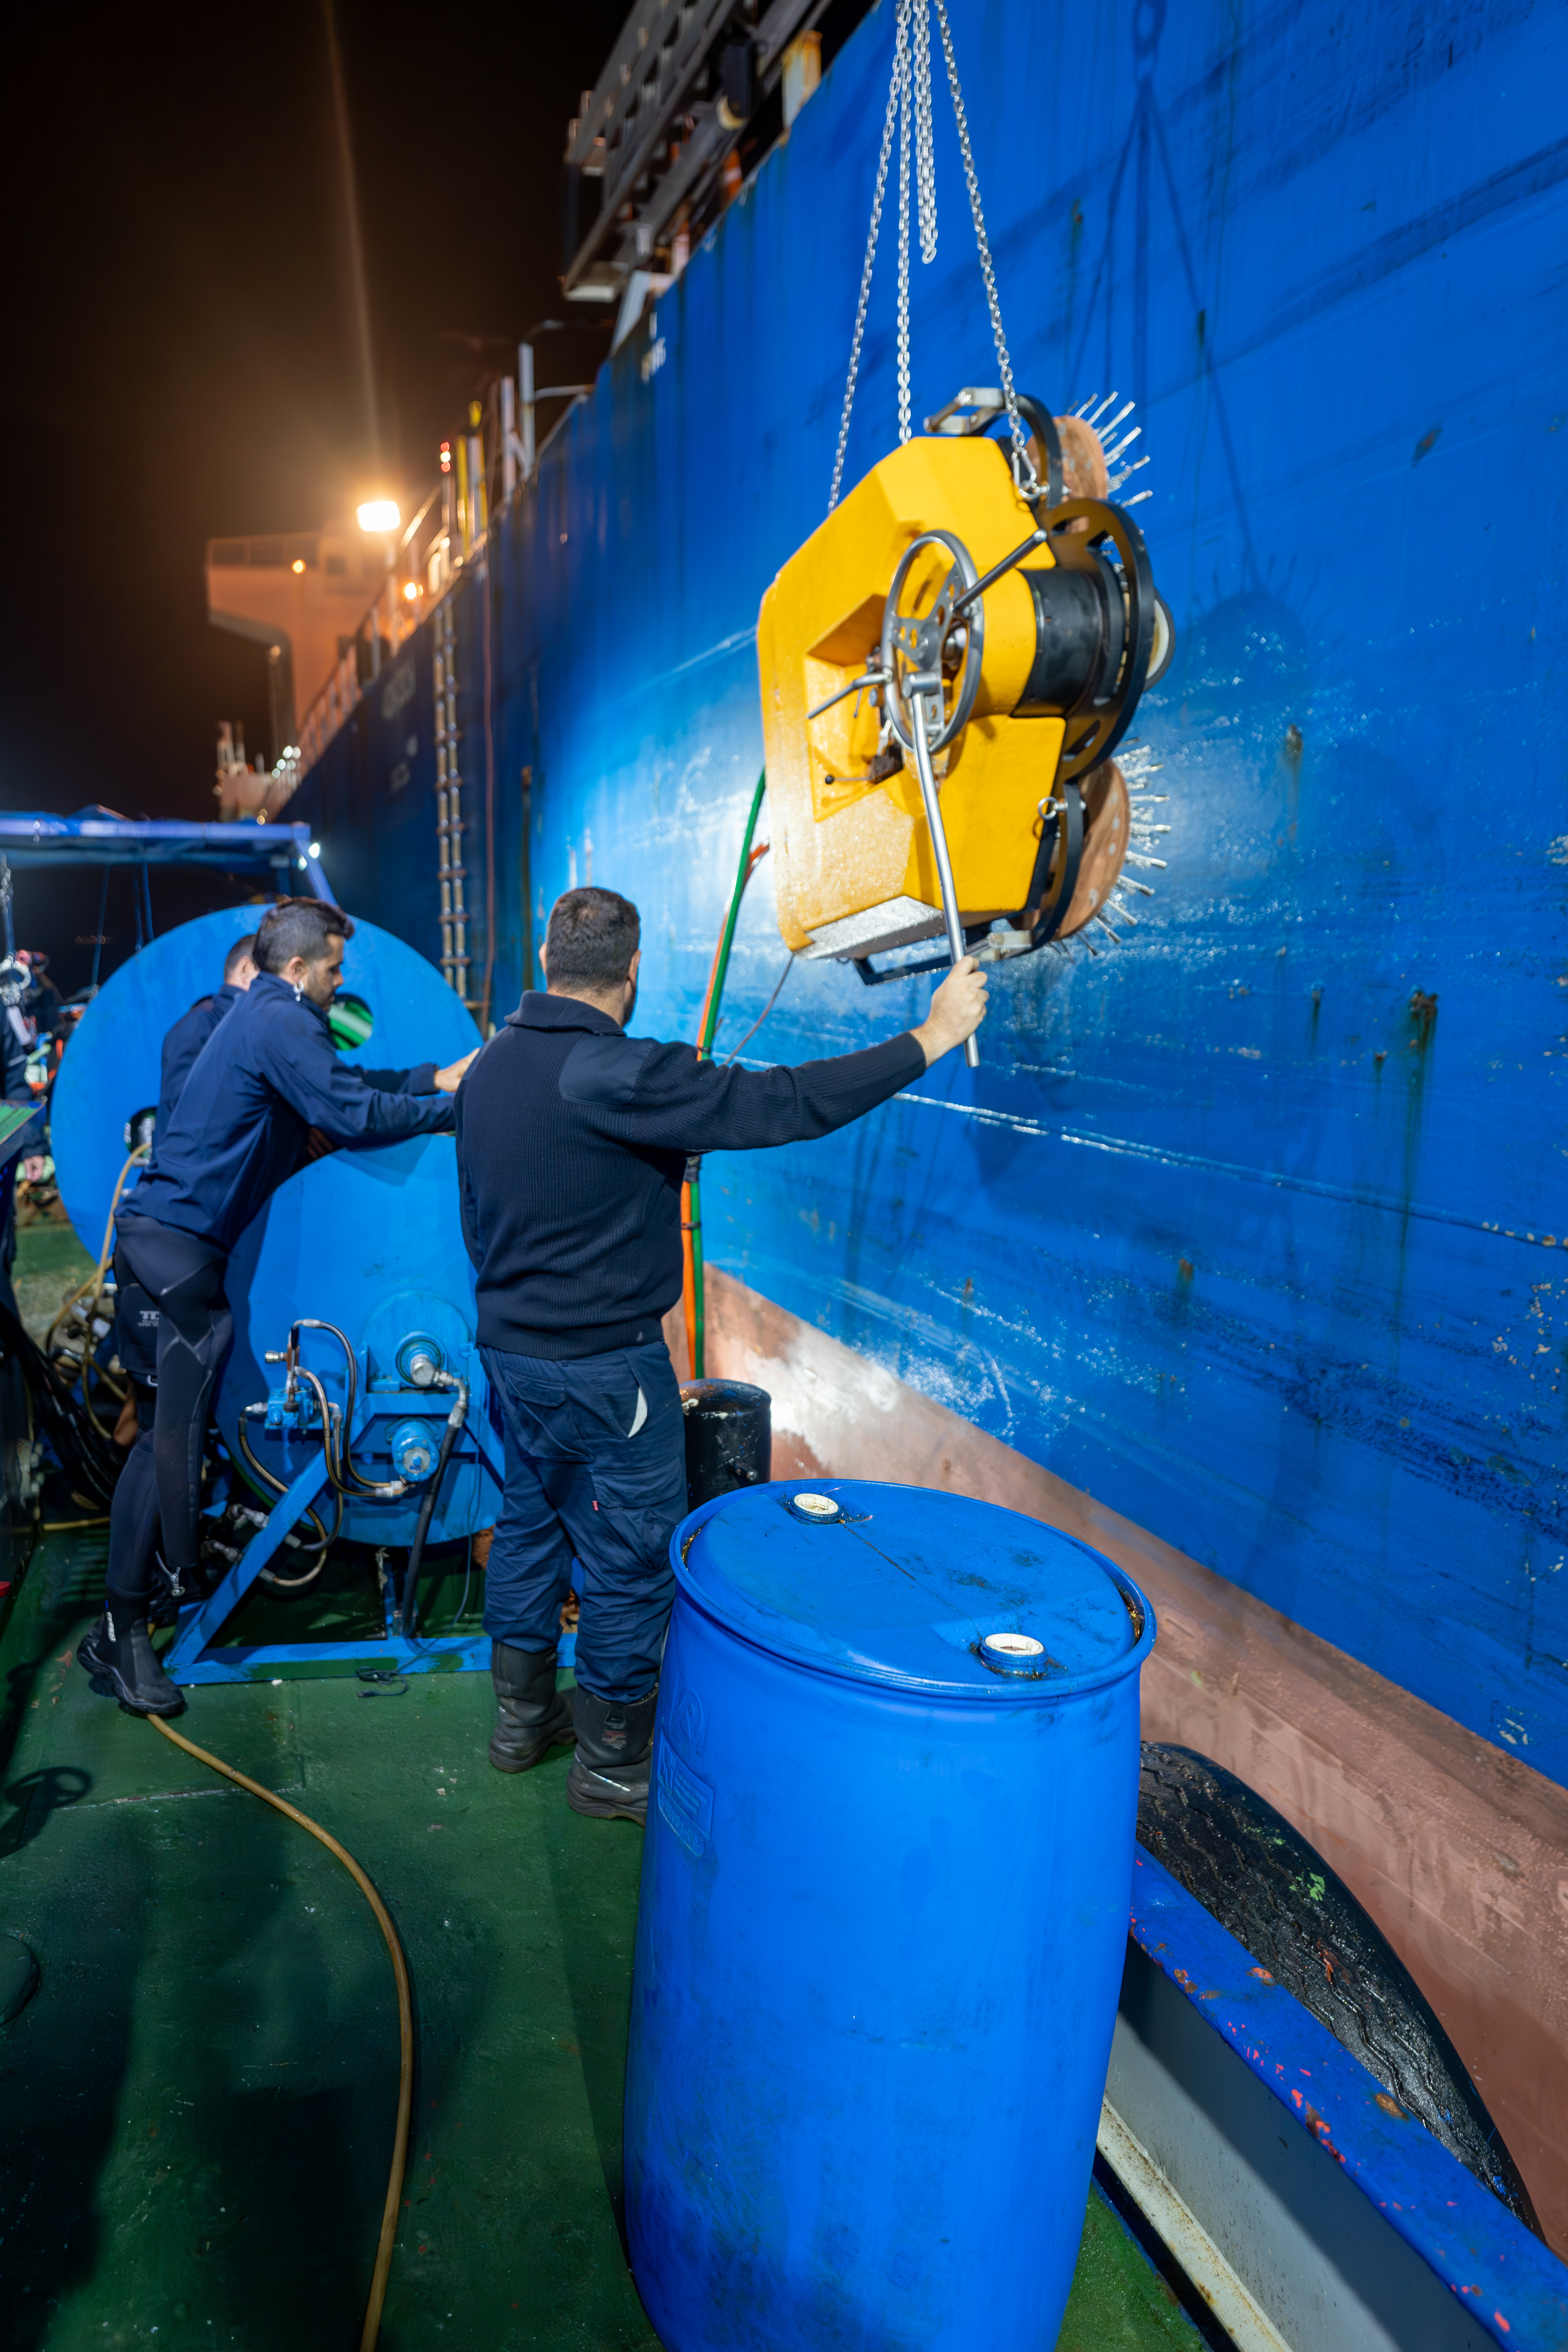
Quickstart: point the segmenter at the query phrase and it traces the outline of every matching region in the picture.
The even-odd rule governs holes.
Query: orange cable
[[[174,1730],[165,1719],[153,1715],[147,1718],[166,1739],[296,1822],[323,1844],[345,1867],[367,1899],[384,1936],[393,1965],[398,1999],[400,2050],[399,2095],[393,2157],[373,2277],[360,2339],[360,2352],[373,2352],[377,2343],[405,2176],[412,2101],[414,2040],[411,1992],[406,1965],[395,1925],[368,1874],[341,1843],[315,1822],[278,1795]]]

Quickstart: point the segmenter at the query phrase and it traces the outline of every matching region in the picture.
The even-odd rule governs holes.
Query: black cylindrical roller
[[[1433,2009],[1373,1920],[1321,1855],[1258,1793],[1225,1768],[1192,1749],[1148,1742],[1143,1747],[1137,1837],[1166,1868],[1375,2079],[1528,2228],[1543,2235],[1526,2186],[1465,2065]]]
[[[704,1379],[682,1386],[689,1509],[750,1484],[767,1482],[771,1475],[771,1397],[759,1387],[732,1381]]]

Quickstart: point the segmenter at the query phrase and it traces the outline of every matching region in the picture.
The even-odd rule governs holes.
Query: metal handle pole
[[[917,772],[931,835],[952,961],[954,969],[966,953],[953,877],[927,735],[927,696],[936,696],[941,709],[942,680],[938,673],[921,672],[905,679],[903,689],[911,721]],[[971,1069],[979,1067],[978,1043],[973,1034],[964,1042],[964,1059]]]

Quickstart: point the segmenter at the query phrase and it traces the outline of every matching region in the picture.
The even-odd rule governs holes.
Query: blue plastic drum
[[[1127,1937],[1139,1769],[1138,1672],[1154,1640],[1148,1603],[1112,1563],[1069,1538],[985,1503],[924,1490],[840,1481],[742,1489],[693,1513],[671,1546],[679,1583],[662,1680],[637,1936],[626,2104],[626,2189],[633,2274],[666,2352],[907,2347],[917,2352],[1048,2352],[1056,2343],[1080,2239]]]

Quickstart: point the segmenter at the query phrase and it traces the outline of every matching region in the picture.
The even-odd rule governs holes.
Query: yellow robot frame
[[[999,925],[1022,950],[1069,934],[1093,915],[1118,877],[1128,838],[1127,791],[1110,760],[1153,667],[1169,659],[1169,621],[1154,592],[1142,535],[1124,509],[1096,499],[1060,499],[1061,446],[1051,421],[1036,402],[1023,403],[1049,464],[1051,495],[1032,508],[1017,488],[1005,449],[991,438],[930,434],[906,442],[873,468],[781,571],[762,601],[759,659],[780,930],[797,954],[853,959],[868,978],[870,955],[949,931],[974,940]],[[928,822],[917,721],[924,723],[934,825]],[[954,904],[944,908],[943,834]]]

